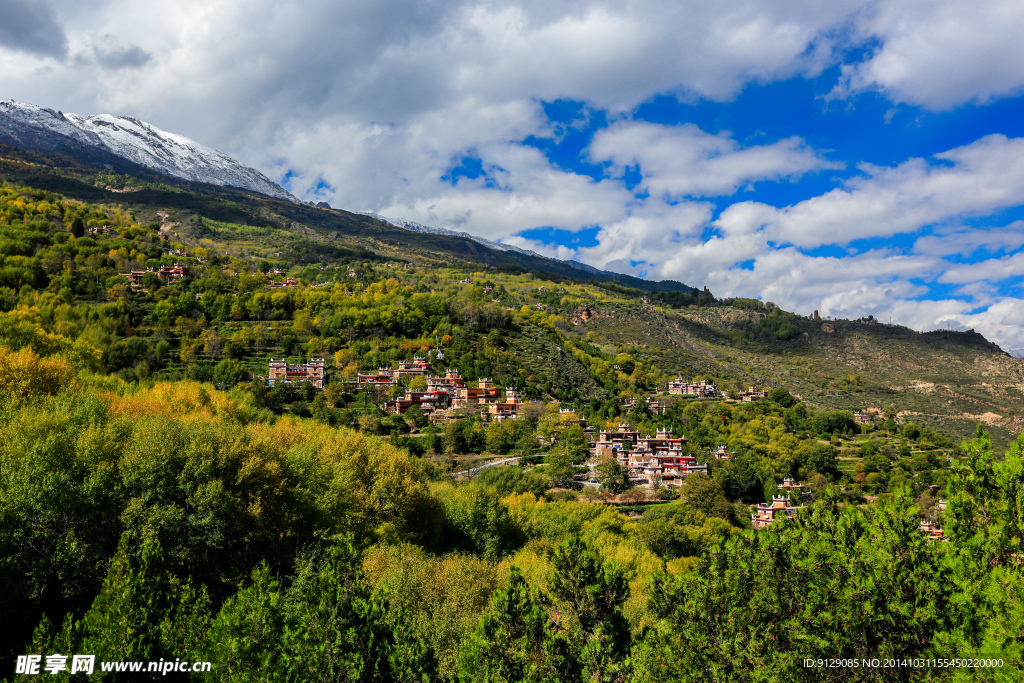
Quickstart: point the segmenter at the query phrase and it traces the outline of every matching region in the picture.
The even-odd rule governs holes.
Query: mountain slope
[[[393,219],[371,212],[360,212],[360,213],[409,231],[425,234],[445,235],[474,241],[498,252],[512,252],[530,257],[534,257],[551,261],[593,274],[614,277],[620,275],[609,271],[605,271],[574,260],[564,260],[547,257],[530,250],[524,249],[516,246],[490,240],[464,232],[429,226],[403,219]]]
[[[311,298],[345,310],[358,299],[373,311],[309,316],[323,330],[304,332],[303,344],[316,338],[334,351],[342,339],[369,369],[385,358],[372,349],[389,345],[402,354],[421,352],[449,334],[460,341],[445,350],[467,372],[533,387],[534,395],[606,404],[626,393],[656,393],[672,376],[707,376],[724,388],[785,386],[811,405],[844,409],[894,406],[907,420],[967,437],[980,419],[1004,446],[1024,425],[1024,366],[975,333],[924,333],[867,322],[814,321],[754,300],[718,300],[679,283],[657,283],[578,270],[565,263],[514,250],[495,250],[465,236],[408,230],[368,216],[273,199],[237,189],[178,180],[152,179],[95,171],[55,154],[44,155],[0,145],[0,180],[37,189],[24,191],[41,209],[13,209],[0,219],[10,234],[0,254],[0,287],[7,307],[28,287],[50,292],[48,307],[69,297],[82,306],[103,308],[124,286],[117,273],[176,263],[184,255],[195,271],[187,297],[171,296],[174,313],[158,313],[152,306],[172,292],[156,291],[142,320],[125,321],[119,335],[148,339],[150,362],[177,367],[178,352],[156,354],[156,343],[165,335],[196,336],[190,320],[211,320],[219,335],[245,337],[231,352],[250,359],[250,370],[260,372],[259,352],[279,357],[296,353],[291,307],[252,301],[256,267],[277,268],[320,290],[309,290]],[[91,226],[140,224],[125,235],[67,240],[68,225],[75,214],[87,216]],[[391,307],[345,293],[371,287],[408,288]],[[413,303],[429,293],[438,306],[409,315]],[[224,273],[230,271],[240,279],[225,291]],[[440,310],[454,312],[448,321],[436,317]]]
[[[678,293],[697,296],[699,291],[691,286],[671,280],[655,282],[586,267],[581,264],[543,257],[524,250],[492,248],[467,235],[442,232],[416,232],[367,215],[277,199],[234,188],[162,176],[119,157],[118,176],[96,171],[94,163],[86,165],[56,151],[46,154],[6,145],[0,139],[0,178],[86,201],[119,204],[137,213],[141,219],[155,220],[158,212],[169,210],[176,215],[175,221],[183,224],[194,220],[209,219],[259,227],[274,227],[315,237],[321,241],[356,240],[379,249],[386,244],[391,259],[402,253],[410,255],[420,253],[500,269],[520,270],[582,281],[612,283],[637,290]]]
[[[111,155],[167,175],[187,180],[241,188],[276,198],[297,201],[292,195],[258,171],[242,164],[228,155],[212,149],[183,136],[167,132],[149,124],[130,117],[117,117],[106,114],[85,117],[7,100],[0,100],[0,142],[32,150],[68,154],[82,162],[94,165],[110,165]]]
[[[699,293],[695,288],[673,281],[653,282],[594,268],[576,261],[554,259],[526,250],[468,234],[370,214],[357,214],[336,210],[323,203],[313,207],[301,202],[254,169],[246,167],[234,159],[183,136],[171,133],[134,118],[104,114],[86,117],[8,100],[0,100],[0,142],[28,151],[65,155],[87,166],[111,170],[147,181],[155,180],[142,168],[187,182],[238,188],[293,203],[293,207],[275,206],[271,210],[275,215],[313,229],[391,239],[397,246],[430,249],[498,268],[518,268],[578,279],[613,282],[623,286],[648,290]],[[56,191],[76,193],[60,179],[56,186],[32,178],[34,185]],[[43,165],[69,167],[58,159],[45,159]],[[124,197],[152,204],[152,192],[147,196]],[[197,186],[188,188],[208,197],[210,189]],[[101,200],[91,188],[82,199]],[[228,195],[224,197],[252,204],[252,199]],[[207,218],[224,219],[222,207]],[[265,225],[267,219],[259,217],[258,224]],[[417,233],[418,238],[404,233]]]
[[[725,377],[741,386],[783,386],[812,404],[844,410],[895,407],[905,419],[963,437],[970,437],[977,423],[982,421],[1002,447],[1024,429],[1024,364],[975,332],[938,331],[922,333],[901,326],[859,321],[833,321],[824,323],[739,301],[711,307],[674,307],[657,305],[652,295],[652,305],[641,302],[585,304],[562,313],[577,334],[609,348],[629,347],[637,359],[687,378],[696,376]],[[771,333],[769,324],[774,317],[784,319],[791,328],[779,335]]]

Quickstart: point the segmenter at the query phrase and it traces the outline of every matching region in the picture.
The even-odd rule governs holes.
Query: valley
[[[61,154],[0,147],[0,549],[0,585],[7,587],[0,636],[9,659],[30,651],[96,651],[125,659],[182,656],[216,662],[218,680],[308,679],[358,669],[360,680],[678,680],[697,670],[726,681],[800,671],[790,660],[815,656],[997,655],[1020,667],[1019,605],[1005,596],[1020,587],[1020,491],[1024,373],[1021,363],[973,332],[919,332],[870,320],[816,320],[756,299],[720,298],[701,287],[610,274],[449,234],[410,231],[371,217],[141,171],[111,172]]]

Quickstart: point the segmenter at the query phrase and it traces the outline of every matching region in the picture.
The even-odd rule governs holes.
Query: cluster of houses
[[[403,376],[413,377],[418,376],[427,376],[432,368],[428,360],[422,357],[416,357],[411,361],[400,361],[398,369],[380,368],[375,372],[365,373],[357,373],[354,382],[358,385],[372,385],[389,386],[398,383]]]
[[[308,382],[316,388],[323,388],[325,377],[325,363],[323,358],[311,359],[307,362],[302,364],[291,364],[286,361],[271,358],[269,362],[268,377],[268,383],[273,386],[278,383],[289,385]]]
[[[485,421],[502,421],[519,417],[524,403],[519,392],[511,387],[502,388],[495,386],[489,378],[478,379],[477,386],[468,386],[458,371],[449,368],[443,376],[431,375],[431,363],[423,357],[416,357],[410,361],[401,361],[397,369],[381,368],[369,373],[358,373],[353,383],[359,386],[391,387],[399,383],[402,377],[424,377],[426,381],[426,390],[419,391],[407,390],[403,396],[391,399],[382,406],[384,413],[400,416],[416,405],[433,421],[445,421],[453,415],[447,411],[467,411],[478,412]]]
[[[944,530],[936,524],[927,520],[922,519],[919,526],[919,530],[926,535],[929,540],[933,540],[948,541],[944,534]]]
[[[803,491],[803,485],[797,483],[791,478],[787,477],[777,488],[787,493],[772,496],[772,501],[758,504],[751,515],[751,522],[753,529],[764,528],[775,522],[793,517],[802,505],[794,505],[790,494],[799,492],[801,501],[806,502],[813,500],[812,493]]]
[[[113,229],[108,225],[100,227],[91,227],[87,230],[87,234],[92,235],[117,235],[119,234],[117,230]]]
[[[699,464],[694,456],[685,451],[686,437],[673,437],[670,430],[659,430],[655,436],[646,435],[641,437],[639,432],[620,424],[616,430],[601,430],[591,449],[592,458],[598,461],[613,456],[621,466],[626,469],[630,482],[637,485],[656,486],[680,486],[689,474],[700,472],[707,474],[707,464]]]
[[[180,264],[175,264],[172,266],[162,266],[156,270],[149,268],[139,271],[134,270],[127,273],[121,273],[120,275],[128,279],[133,286],[142,286],[144,277],[150,273],[155,273],[161,282],[167,283],[176,281],[188,276],[188,266]]]
[[[293,277],[285,276],[283,272],[278,269],[276,269],[265,274],[269,282],[267,286],[272,289],[289,288],[297,288],[299,285],[298,281]]]
[[[732,397],[743,402],[752,402],[766,398],[766,392],[762,390],[758,390],[754,387],[750,387],[747,391],[742,391]]]
[[[502,422],[520,417],[524,402],[518,391],[510,387],[503,389],[494,385],[490,379],[481,378],[475,387],[467,385],[457,371],[449,370],[443,377],[427,376],[427,391],[406,391],[404,396],[388,400],[383,407],[384,412],[394,415],[403,414],[414,406],[418,406],[433,423],[446,421],[459,411],[478,412],[484,421]]]
[[[694,381],[690,382],[686,381],[681,377],[677,377],[672,381],[668,382],[667,390],[670,395],[692,398],[730,398],[726,391],[719,391],[715,384],[707,380]],[[746,391],[742,391],[730,397],[743,402],[750,402],[766,398],[767,393],[752,386]]]
[[[735,455],[735,452],[727,450],[727,447],[723,444],[719,444],[716,449],[712,454],[715,458],[721,461],[728,461],[731,457]]]
[[[381,409],[389,415],[401,415],[418,406],[432,422],[446,421],[457,411],[478,412],[485,421],[503,421],[520,417],[525,402],[515,389],[497,387],[490,379],[481,379],[470,387],[457,370],[448,369],[443,376],[431,374],[431,364],[426,358],[418,357],[400,362],[397,369],[381,368],[371,373],[358,373],[352,383],[357,385],[393,387],[404,377],[425,377],[427,389],[417,391],[407,390],[403,396],[388,400]],[[586,430],[591,443],[590,452],[593,463],[613,457],[626,471],[632,485],[652,487],[665,486],[680,487],[690,474],[708,473],[708,465],[699,463],[687,447],[687,438],[672,435],[671,429],[660,429],[654,436],[646,435],[621,423],[616,429],[600,430],[595,437],[591,429]],[[753,528],[764,528],[778,521],[793,517],[801,506],[792,504],[792,493],[798,493],[804,502],[812,496],[790,477],[777,487],[783,492],[767,503],[758,504],[750,517]],[[318,388],[323,388],[325,377],[324,358],[316,358],[302,364],[291,364],[284,360],[270,359],[268,379],[270,383],[294,384],[308,382]],[[679,391],[716,392],[708,382],[688,383],[676,381]],[[944,540],[942,528],[922,520],[920,530],[933,539]],[[710,455],[720,461],[727,461],[736,454],[720,444]],[[653,413],[662,410],[660,403],[646,398]],[[625,407],[636,406],[635,399]],[[703,395],[685,393],[676,395]]]
[[[689,397],[712,398],[719,396],[719,393],[715,385],[706,380],[702,380],[698,382],[689,382],[685,381],[680,377],[678,377],[668,383],[668,394]]]
[[[755,509],[751,516],[751,523],[754,529],[764,528],[775,522],[790,518],[794,516],[799,507],[792,504],[789,497],[785,495],[773,495],[771,503],[759,503]]]
[[[868,425],[873,423],[873,417],[872,413],[856,410],[853,414],[853,418],[857,424],[864,425]]]

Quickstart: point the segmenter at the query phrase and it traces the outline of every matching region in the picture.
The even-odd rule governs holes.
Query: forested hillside
[[[20,653],[89,652],[111,660],[211,660],[215,680],[738,680],[1013,680],[1022,671],[1021,631],[1022,443],[996,459],[984,433],[968,443],[947,484],[946,542],[932,542],[917,530],[922,510],[904,487],[870,506],[846,503],[830,488],[792,520],[758,531],[742,530],[721,489],[698,477],[684,486],[678,501],[631,519],[603,504],[547,492],[544,485],[509,468],[470,483],[454,484],[432,464],[379,439],[293,417],[270,418],[243,389],[222,392],[194,382],[156,383],[146,388],[75,371],[69,361],[40,361],[28,352],[2,351],[3,419],[0,437],[0,533],[4,655],[9,663]],[[806,669],[807,658],[962,658],[996,658],[1003,668]]]

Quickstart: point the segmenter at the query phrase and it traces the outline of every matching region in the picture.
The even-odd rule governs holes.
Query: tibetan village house
[[[432,391],[443,390],[447,391],[454,396],[457,390],[466,387],[464,380],[458,371],[453,369],[448,369],[444,377],[436,376],[428,376],[426,380],[428,389]]]
[[[311,359],[305,364],[290,364],[285,360],[278,360],[271,358],[269,362],[268,382],[273,385],[279,382],[286,384],[295,384],[309,381],[315,388],[323,388],[325,377],[324,373],[325,367],[323,358]]]
[[[400,361],[398,369],[394,371],[394,375],[399,378],[403,376],[423,376],[427,375],[431,368],[430,363],[425,359],[421,357],[416,357],[411,361]]]
[[[419,406],[428,417],[434,411],[447,409],[451,401],[451,396],[447,391],[437,390],[422,392],[407,391],[404,397],[392,399],[386,402],[383,407],[384,412],[391,415],[400,415],[405,413],[414,406]]]
[[[390,386],[395,383],[395,378],[393,378],[391,369],[386,368],[378,368],[377,372],[367,373],[357,373],[355,381],[357,385],[386,386]]]
[[[707,465],[699,464],[694,456],[684,451],[687,440],[683,437],[673,438],[669,430],[659,430],[655,436],[640,437],[638,432],[632,430],[621,424],[617,430],[602,430],[593,447],[593,455],[598,459],[613,456],[627,471],[631,481],[641,485],[656,486],[660,485],[679,486],[692,473],[708,473]]]
[[[668,383],[668,390],[669,394],[689,397],[712,398],[718,396],[717,387],[706,380],[702,380],[698,382],[684,382],[681,377],[677,377],[675,380]]]
[[[758,504],[755,511],[751,516],[752,525],[755,529],[760,528],[764,528],[777,521],[789,518],[794,516],[799,507],[791,504],[788,497],[784,495],[774,495],[771,503],[762,503]]]
[[[735,399],[744,402],[751,402],[766,398],[766,392],[757,390],[753,387],[750,387],[748,391],[740,392],[734,396]]]
[[[455,397],[451,406],[456,409],[474,409],[483,406],[483,411],[487,411],[486,406],[500,402],[502,397],[502,391],[500,387],[495,387],[490,379],[483,378],[478,381],[478,387],[461,387],[456,390]]]

